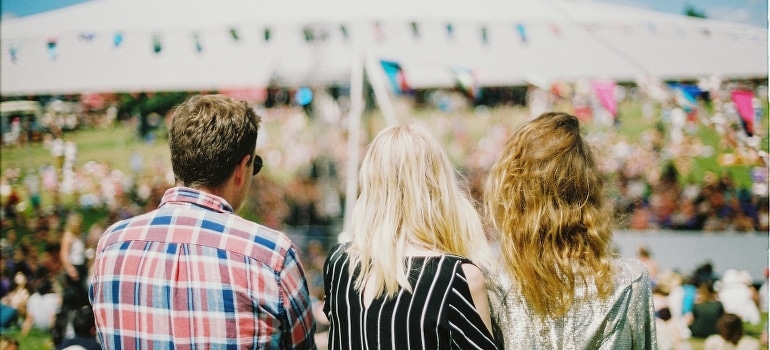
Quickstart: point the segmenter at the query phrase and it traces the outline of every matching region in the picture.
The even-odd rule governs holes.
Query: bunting
[[[200,39],[200,35],[198,33],[194,33],[193,38],[194,39],[195,51],[199,53],[203,51],[203,47]]]
[[[420,33],[419,24],[416,22],[411,22],[411,26],[413,38],[418,39],[420,38]]]
[[[162,50],[162,45],[161,38],[159,34],[154,34],[153,37],[153,52],[157,54],[159,54]]]
[[[240,36],[238,30],[234,28],[231,28],[229,31],[231,38],[236,42],[238,42],[240,40]]]
[[[519,35],[522,43],[527,43],[527,38],[526,27],[521,23],[517,23],[516,28]]]
[[[47,45],[48,52],[50,57],[55,60],[58,56],[58,52],[57,47],[58,43],[57,39],[53,38],[49,39],[48,38]]]
[[[481,33],[482,43],[484,44],[488,44],[489,42],[488,29],[486,26],[482,26],[484,27],[481,27]]]
[[[636,31],[645,30],[654,33],[659,33],[667,29],[651,22],[645,21],[634,24],[625,24],[614,26],[610,23],[595,21],[582,23],[586,30],[595,31],[608,29],[621,31],[632,30]],[[27,39],[15,42],[15,47],[7,49],[12,62],[24,61],[17,52],[27,52],[26,41],[37,40],[43,41],[43,45],[47,45],[48,54],[53,60],[57,57],[61,36],[54,39]],[[759,40],[755,35],[740,35],[734,32],[723,33],[705,28],[686,28],[678,26],[670,29],[682,35],[689,34],[705,35],[714,37],[720,35],[731,35],[738,40]],[[315,29],[312,25],[307,25],[298,29],[308,43],[324,40],[332,32]],[[514,22],[510,28],[518,37],[521,43],[529,43],[534,40],[530,35],[532,25],[519,22]],[[426,29],[428,24],[417,21],[409,21],[402,24],[408,27],[414,39],[420,39],[433,32]],[[498,27],[491,27],[489,23],[479,23],[478,27],[473,28],[482,44],[491,44],[493,40],[491,30]],[[233,26],[221,28],[235,43],[244,42],[243,34],[252,32]],[[70,35],[82,41],[91,42],[105,38],[109,40],[110,36],[94,32],[76,32]],[[160,55],[164,48],[164,44],[160,38],[167,33],[156,32],[149,35],[149,39],[155,53]],[[385,29],[386,23],[374,20],[373,25],[374,39],[380,42],[384,41],[387,33]],[[194,42],[190,50],[199,53],[203,51],[205,45],[199,36],[200,29],[193,29],[185,37],[194,36]],[[454,23],[446,22],[440,24],[447,39],[452,40],[457,36],[458,30]],[[544,23],[541,25],[548,29],[554,37],[564,37],[565,31],[556,23]],[[117,48],[123,46],[126,32],[118,30],[113,33],[111,38],[113,47]],[[337,34],[344,40],[349,40],[352,34],[351,27],[339,23]],[[265,42],[271,41],[273,32],[270,27],[257,28],[255,32],[261,34]],[[38,47],[42,44],[39,41],[29,46]],[[70,39],[61,41],[71,43]],[[691,104],[683,100],[686,106]],[[681,98],[688,98],[683,94]]]
[[[113,39],[113,45],[114,47],[118,47],[122,44],[123,40],[123,34],[120,32],[118,32],[114,34]]]
[[[89,42],[93,40],[96,36],[96,34],[94,33],[90,33],[90,32],[88,33],[81,33],[79,37],[80,37],[81,40]]]
[[[11,45],[9,48],[9,54],[12,62],[15,63],[16,63],[18,56],[18,49],[15,45]]]

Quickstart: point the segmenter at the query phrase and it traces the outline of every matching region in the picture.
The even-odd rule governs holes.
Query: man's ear
[[[244,155],[240,162],[237,164],[233,174],[234,178],[235,184],[241,187],[247,178],[248,179],[251,175],[251,170],[249,167],[249,163],[253,155]]]

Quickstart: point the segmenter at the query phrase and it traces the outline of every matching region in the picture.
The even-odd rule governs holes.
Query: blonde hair
[[[352,260],[351,273],[358,272],[354,287],[361,292],[369,279],[374,283],[366,288],[375,288],[377,297],[384,295],[391,297],[397,293],[400,287],[411,291],[404,263],[404,251],[408,243],[425,246],[441,252],[467,257],[484,270],[491,267],[491,254],[478,212],[472,203],[467,190],[461,190],[458,181],[458,174],[439,144],[425,127],[413,123],[391,126],[381,131],[370,144],[361,166],[359,175],[360,193],[352,212],[351,227],[352,242],[348,250]]]
[[[68,214],[66,220],[64,231],[72,233],[76,236],[80,236],[83,230],[83,222],[84,218],[81,214],[76,212],[71,212],[73,213]]]
[[[506,144],[500,158],[490,170],[484,194],[485,210],[493,226],[498,232],[504,269],[515,281],[534,312],[542,317],[556,317],[564,315],[575,301],[576,289],[593,285],[602,299],[607,298],[613,290],[611,263],[611,216],[602,196],[603,185],[601,175],[588,145],[581,137],[578,120],[573,116],[563,113],[545,113],[521,127]]]

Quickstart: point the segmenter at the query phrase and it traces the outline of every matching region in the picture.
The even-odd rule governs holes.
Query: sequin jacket
[[[507,274],[501,271],[492,276],[487,283],[493,320],[497,325],[499,334],[503,339],[506,349],[656,349],[655,320],[650,281],[646,268],[637,260],[619,259],[614,261],[614,292],[605,300],[600,300],[594,288],[582,288],[576,291],[574,304],[563,317],[542,319],[529,308],[524,298]]]

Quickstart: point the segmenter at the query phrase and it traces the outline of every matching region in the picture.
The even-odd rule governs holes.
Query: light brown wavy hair
[[[602,178],[589,146],[582,138],[578,119],[566,113],[548,112],[522,126],[506,144],[499,159],[490,170],[485,189],[484,200],[485,211],[498,235],[504,269],[520,287],[523,295],[534,312],[541,317],[562,317],[572,306],[578,288],[595,287],[600,298],[608,298],[613,289],[611,260],[614,256],[610,246],[612,237],[610,225],[611,215],[602,197],[603,185]]]

